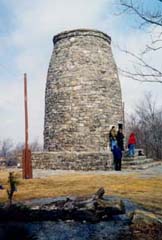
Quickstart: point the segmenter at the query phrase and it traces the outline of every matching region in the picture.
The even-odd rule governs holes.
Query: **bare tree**
[[[137,26],[141,29],[149,32],[150,38],[150,44],[146,43],[145,47],[140,54],[136,54],[128,50],[121,50],[127,54],[135,60],[134,69],[130,71],[126,69],[120,69],[121,73],[126,77],[137,81],[146,82],[155,82],[162,83],[162,72],[161,68],[156,67],[152,64],[150,62],[147,57],[148,54],[151,53],[151,56],[156,58],[156,53],[162,49],[162,0],[150,0],[149,3],[145,0],[119,0],[120,14],[128,14],[129,17],[137,19]]]
[[[20,160],[24,146],[24,144],[22,143],[17,143],[19,144],[15,144],[17,145],[13,147],[15,148],[13,148],[7,161],[7,165],[10,166],[16,166],[17,164]]]
[[[131,116],[127,122],[129,130],[130,131],[134,131],[136,134],[138,147],[140,147],[144,148],[146,155],[154,158],[155,159],[161,159],[162,157],[162,147],[161,149],[162,143],[162,109],[158,109],[155,102],[152,98],[150,93],[145,95],[144,99],[136,108],[135,114]]]
[[[30,143],[30,148],[32,152],[41,151],[43,150],[43,146],[42,145],[38,140],[39,139],[35,139],[34,141]]]
[[[6,159],[7,159],[7,158],[9,155],[13,146],[12,140],[8,138],[6,139],[4,139],[1,143],[0,155]]]

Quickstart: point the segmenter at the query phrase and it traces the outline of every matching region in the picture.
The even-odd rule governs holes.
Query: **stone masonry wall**
[[[39,152],[41,153],[36,152],[32,154],[32,164],[33,168],[44,169],[50,169],[57,170],[55,169],[70,170],[82,170],[86,171],[91,170],[107,170],[111,169],[112,165],[112,162],[111,153],[104,152],[100,152],[100,154],[97,153],[99,152],[80,152]]]
[[[46,86],[45,103],[44,145],[45,151],[65,151],[94,152],[106,151],[107,147],[108,135],[110,125],[116,125],[122,121],[122,109],[121,90],[117,72],[117,68],[113,59],[110,43],[111,43],[111,38],[100,31],[80,29],[82,30],[67,31],[57,35],[54,38],[54,48],[49,66]]]

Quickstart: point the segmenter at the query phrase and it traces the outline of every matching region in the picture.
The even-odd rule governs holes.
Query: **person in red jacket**
[[[129,137],[128,142],[129,155],[130,157],[134,157],[135,153],[135,149],[136,139],[135,134],[132,132]]]

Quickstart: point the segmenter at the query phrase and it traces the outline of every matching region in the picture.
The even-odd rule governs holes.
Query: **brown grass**
[[[20,173],[16,173],[20,181],[18,188],[18,192],[15,193],[14,199],[17,201],[21,200],[38,198],[45,197],[51,197],[69,195],[82,195],[94,193],[99,187],[104,187],[105,191],[107,195],[115,195],[131,199],[136,202],[142,204],[147,207],[151,209],[157,210],[162,213],[162,177],[141,178],[137,175],[130,174],[128,175],[115,175],[117,174],[106,175],[70,174],[57,176],[53,176],[46,178],[25,180],[21,179],[21,174]],[[8,172],[4,170],[0,172],[0,184],[3,184],[5,188],[7,188]],[[3,202],[7,200],[6,190],[2,190],[4,191],[0,191],[0,201]]]

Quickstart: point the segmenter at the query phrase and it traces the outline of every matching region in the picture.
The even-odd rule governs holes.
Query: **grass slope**
[[[14,196],[14,200],[18,201],[22,200],[38,198],[47,197],[52,197],[68,195],[83,195],[90,194],[96,192],[99,187],[104,187],[105,191],[107,195],[114,195],[130,199],[136,202],[141,204],[150,209],[162,214],[162,177],[142,178],[138,175],[133,174],[125,175],[120,175],[114,174],[106,175],[78,174],[71,174],[56,176],[47,177],[47,178],[36,179],[22,180],[20,172],[15,172],[19,179],[19,183],[18,190]],[[4,185],[5,189],[7,188],[8,174],[7,170],[0,170],[0,184]],[[0,202],[7,201],[7,197],[6,190],[2,190],[0,193]]]

